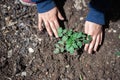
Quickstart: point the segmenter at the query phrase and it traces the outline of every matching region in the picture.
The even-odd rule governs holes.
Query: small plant
[[[120,34],[118,38],[120,39]]]
[[[120,56],[120,51],[119,51],[115,53],[117,56]]]
[[[83,80],[83,78],[81,74],[80,76],[80,80]]]
[[[58,35],[60,38],[60,40],[55,44],[55,48],[54,53],[57,53],[55,54],[60,53],[66,51],[71,53],[69,54],[73,54],[74,52],[74,50],[81,48],[82,48],[83,45],[89,43],[90,43],[90,42],[92,39],[90,35],[86,35],[85,33],[81,32],[74,32],[74,31],[70,29],[71,30],[63,29],[60,27],[58,30]]]

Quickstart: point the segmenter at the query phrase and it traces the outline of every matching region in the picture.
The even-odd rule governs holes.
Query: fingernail
[[[88,54],[91,54],[91,52],[88,52]]]
[[[51,41],[53,39],[51,35],[50,38]]]
[[[97,50],[98,49],[94,49],[95,53]]]
[[[59,38],[59,36],[56,36],[56,38]]]
[[[93,52],[91,51],[87,52],[90,54]]]
[[[41,31],[42,31],[42,29],[38,29]]]

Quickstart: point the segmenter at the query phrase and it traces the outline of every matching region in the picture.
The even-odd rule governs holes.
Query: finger
[[[88,24],[86,20],[85,24],[84,31],[87,35],[88,33],[88,27],[89,29]],[[85,44],[84,50],[87,51],[89,46],[89,44]]]
[[[52,31],[48,22],[44,20],[44,23],[47,31],[50,37],[52,37],[53,36]]]
[[[85,44],[84,50],[87,51],[89,46],[89,44]]]
[[[99,45],[101,45],[102,44],[103,34],[102,32],[101,35],[101,39]]]
[[[85,23],[84,31],[87,35],[88,32],[88,28],[89,29],[87,21]]]
[[[101,39],[101,35],[98,35],[95,43],[94,50],[95,51],[97,51],[97,49]]]
[[[41,32],[42,29],[42,18],[40,17],[38,17],[38,27]]]
[[[57,39],[58,37],[58,35],[57,30],[55,26],[54,22],[49,22],[49,23],[54,34]]]
[[[58,17],[60,20],[64,20],[64,18],[58,10]]]
[[[88,53],[91,54],[93,50],[94,44],[95,46],[96,36],[94,36],[92,40],[92,41],[89,46]]]
[[[54,21],[54,23],[57,30],[60,26],[57,20]]]

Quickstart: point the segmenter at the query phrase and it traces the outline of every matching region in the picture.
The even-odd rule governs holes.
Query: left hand
[[[85,33],[91,35],[92,36],[92,40],[91,43],[87,44],[86,43],[84,49],[86,52],[87,50],[89,54],[92,53],[93,49],[95,51],[97,51],[98,46],[101,45],[103,35],[102,37],[103,33],[102,28],[102,25],[97,24],[93,22],[87,21],[85,23],[85,28],[84,29]]]
[[[64,20],[64,19],[59,11],[57,7],[54,7],[54,8],[46,12],[42,13],[38,13],[38,25],[40,32],[42,29],[42,22],[44,22],[46,29],[50,37],[54,36],[53,35],[54,32],[55,37],[58,38],[58,35],[57,30],[59,26],[58,19],[63,20]]]

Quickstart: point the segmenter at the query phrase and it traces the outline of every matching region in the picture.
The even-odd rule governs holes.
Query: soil
[[[120,51],[120,20],[118,20],[114,22],[110,21],[109,24],[109,28],[105,28],[104,40],[102,45],[99,49],[99,51],[94,54],[88,54],[87,52],[83,51],[76,51],[77,55],[71,55],[67,52],[58,54],[53,54],[54,46],[55,41],[56,43],[56,39],[51,40],[48,35],[48,34],[45,29],[41,32],[40,32],[37,27],[37,14],[36,7],[30,7],[22,5],[18,0],[1,0],[0,3],[0,80],[120,80],[120,57],[115,54],[115,53]],[[64,17],[66,17],[65,21],[61,21],[61,26],[73,29],[77,31],[83,31],[84,24],[85,20],[85,16],[87,15],[88,10],[87,6],[88,2],[87,0],[75,0],[62,0],[59,2],[56,1],[56,3]]]

